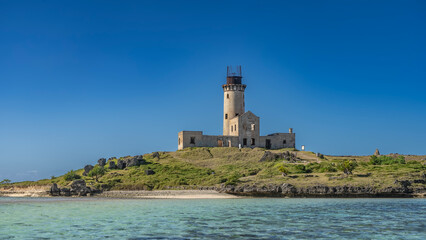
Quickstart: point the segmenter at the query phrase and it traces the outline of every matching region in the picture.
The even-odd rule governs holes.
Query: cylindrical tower
[[[229,120],[237,116],[241,115],[245,112],[244,93],[246,85],[242,84],[241,66],[237,66],[236,72],[232,72],[232,67],[228,66],[227,69],[227,83],[222,86],[224,91],[224,112],[223,119],[224,117],[223,126],[223,135],[230,135],[230,127]]]

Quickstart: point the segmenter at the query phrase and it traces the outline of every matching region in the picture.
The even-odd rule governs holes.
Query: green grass
[[[115,190],[141,190],[195,188],[201,186],[209,186],[253,184],[257,185],[289,183],[300,187],[320,184],[332,186],[349,184],[356,186],[365,185],[379,187],[385,187],[394,184],[395,179],[418,179],[426,170],[426,156],[406,156],[406,164],[401,164],[388,161],[389,165],[371,165],[369,156],[357,156],[343,157],[327,156],[323,159],[317,158],[314,153],[297,151],[293,149],[272,150],[272,152],[292,151],[303,161],[296,163],[284,163],[280,160],[265,162],[259,162],[264,153],[265,149],[211,148],[189,148],[173,152],[160,152],[160,159],[152,158],[150,153],[143,156],[148,163],[137,167],[130,167],[124,170],[109,170],[105,165],[106,173],[100,177],[98,183],[92,177],[82,176],[83,169],[74,171],[91,186],[96,188],[103,187]],[[62,187],[67,186],[73,181],[67,181],[64,174],[63,176],[31,182],[21,182],[11,184],[16,187],[45,186],[55,182]],[[337,165],[344,160],[355,160],[358,164],[351,176],[340,179],[330,179],[330,177],[342,176],[343,172],[337,170]],[[279,169],[281,165],[289,171],[288,176],[283,176]],[[150,175],[144,174],[147,169],[153,170],[156,174]],[[372,174],[368,177],[361,177],[357,175]],[[131,157],[127,156],[120,159]]]

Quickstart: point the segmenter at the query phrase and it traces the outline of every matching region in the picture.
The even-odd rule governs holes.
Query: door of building
[[[265,149],[266,147],[266,149],[270,149],[271,147],[271,140],[270,139],[266,139]]]

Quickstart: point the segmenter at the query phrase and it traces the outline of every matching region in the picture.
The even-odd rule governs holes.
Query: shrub
[[[279,167],[278,165],[278,170],[283,174],[281,175],[285,176],[289,174],[289,170],[282,165],[280,165]]]
[[[374,155],[370,156],[370,164],[375,165],[383,165],[400,164],[404,164],[406,163],[405,158],[404,156],[400,156],[396,157],[387,156],[381,155],[383,156],[377,156]]]
[[[12,182],[10,181],[12,180],[7,179],[4,179],[4,180],[0,182],[0,184],[5,184],[6,185]]]
[[[96,181],[97,182],[98,182],[98,178],[104,175],[105,174],[105,170],[104,168],[97,165],[97,166],[94,167],[88,174],[89,177],[93,177]]]
[[[297,164],[299,165],[295,165],[294,167],[295,169],[295,173],[310,173],[313,171],[310,169],[305,167],[305,165]]]
[[[342,171],[347,175],[352,174],[352,171],[356,168],[357,164],[355,160],[343,160],[343,161],[337,164],[337,168]]]
[[[321,164],[320,162],[320,168],[319,166],[318,172],[337,172],[337,170],[335,164],[333,163],[322,162]]]
[[[80,179],[82,177],[76,173],[76,172],[72,170],[70,171],[64,175],[64,179],[67,181],[72,181],[76,179]]]

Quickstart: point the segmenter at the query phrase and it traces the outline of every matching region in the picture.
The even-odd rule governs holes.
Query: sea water
[[[129,200],[86,198],[0,198],[0,239],[165,239],[426,239],[426,199],[280,199],[276,198],[240,199],[155,200],[151,199]]]

